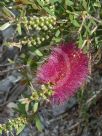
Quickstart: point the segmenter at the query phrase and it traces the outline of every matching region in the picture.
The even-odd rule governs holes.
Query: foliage
[[[32,122],[32,120],[36,122],[36,125],[39,130],[42,130],[41,127],[38,115],[39,108],[41,105],[41,101],[47,100],[52,93],[49,86],[44,86],[37,90],[34,87],[32,82],[37,68],[42,62],[46,58],[50,51],[52,46],[56,45],[61,42],[71,41],[75,41],[79,47],[89,54],[90,54],[90,50],[93,46],[96,49],[101,47],[102,42],[101,38],[102,24],[102,7],[101,9],[102,3],[98,0],[1,0],[0,3],[1,12],[0,13],[1,18],[0,21],[0,30],[2,31],[6,29],[11,26],[15,29],[13,38],[9,41],[5,41],[4,45],[11,46],[15,46],[21,49],[19,60],[15,61],[15,65],[24,65],[28,67],[20,71],[24,77],[22,80],[23,83],[26,84],[31,92],[30,94],[23,97],[23,99],[18,100],[18,107],[17,111],[22,115],[26,118],[28,122]],[[16,127],[17,121],[14,125],[14,120],[21,120],[20,117],[9,122],[5,125],[1,125],[0,128],[2,134],[2,130],[6,131]],[[26,50],[23,52],[23,48]],[[35,116],[35,120],[33,119]]]

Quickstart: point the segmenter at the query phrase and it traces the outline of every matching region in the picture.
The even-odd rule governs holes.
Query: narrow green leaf
[[[87,7],[87,3],[86,0],[83,0],[83,6],[86,10],[88,6]]]
[[[60,34],[60,30],[56,30],[58,31],[55,33],[55,35],[57,38]]]
[[[28,112],[29,110],[29,103],[25,104],[25,111]]]
[[[20,102],[19,101],[18,106],[16,110],[17,111],[22,114],[26,114],[25,108],[25,104],[23,104]]]
[[[38,102],[35,102],[33,108],[34,114],[38,109]]]
[[[49,0],[51,2],[49,3],[55,4],[53,3],[57,2],[61,3],[61,0]]]
[[[26,125],[24,124],[21,125],[20,123],[20,126],[17,130],[17,135],[19,135],[24,129]]]
[[[48,13],[53,16],[54,15],[52,11],[49,9],[47,8],[49,7],[45,7],[42,1],[38,0],[37,0],[38,4]]]
[[[53,12],[49,9],[47,7],[43,7],[47,13],[48,13],[53,16],[54,16]]]
[[[8,28],[8,26],[9,28],[11,24],[8,22],[4,24],[0,27],[1,32],[2,31]]]
[[[20,36],[22,34],[21,25],[19,22],[17,25],[17,30]]]
[[[83,43],[82,35],[80,33],[79,40],[79,47],[80,49]]]
[[[2,12],[5,17],[13,18],[14,20],[15,16],[9,9],[4,6],[2,9]]]
[[[0,7],[5,6],[5,3],[4,2],[0,2]]]
[[[37,128],[41,133],[43,129],[43,127],[39,116],[36,116],[35,119],[35,123]]]
[[[43,2],[39,0],[37,0],[38,4],[42,7],[43,7]]]
[[[37,55],[41,57],[42,55],[43,57],[43,55],[40,50],[36,49],[35,52]]]
[[[0,127],[0,134],[2,134],[2,129]]]
[[[71,0],[66,0],[66,5],[71,6],[74,4]]]
[[[72,14],[69,14],[69,18],[71,22],[72,22],[74,18]]]
[[[80,27],[80,25],[77,20],[72,20],[72,24],[76,27]]]
[[[93,5],[96,7],[99,7],[100,9],[101,5],[99,1],[97,3],[96,1]]]

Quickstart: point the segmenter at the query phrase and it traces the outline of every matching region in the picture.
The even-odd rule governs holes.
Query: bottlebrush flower
[[[51,99],[56,103],[56,102],[59,103],[63,102],[68,99],[72,96],[74,95],[74,94],[77,90],[80,87],[87,77],[88,73],[88,60],[87,55],[84,54],[81,49],[77,48],[75,44],[73,43],[65,43],[63,44],[62,44],[58,47],[54,48],[51,53],[51,54],[46,62],[38,69],[37,74],[38,80],[43,83],[49,83],[49,81],[52,85],[52,89],[54,90],[54,93]]]

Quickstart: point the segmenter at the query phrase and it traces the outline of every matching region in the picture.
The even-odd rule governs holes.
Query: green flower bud
[[[26,41],[21,41],[21,44],[26,44]]]
[[[40,19],[43,23],[44,21],[44,17],[40,17]]]
[[[51,8],[49,9],[54,9],[56,7],[53,5],[49,7]]]
[[[49,21],[44,22],[48,25],[49,25]]]
[[[41,41],[36,42],[39,44],[41,44]]]
[[[42,39],[41,37],[41,41],[44,41],[45,40],[44,36]]]
[[[45,30],[48,30],[47,26],[43,26],[44,31]]]
[[[28,37],[24,37],[25,41],[27,38]]]
[[[36,45],[38,43],[35,41],[34,40],[33,45]]]
[[[40,23],[39,18],[36,19],[36,20],[37,25],[38,24]]]
[[[41,28],[37,26],[36,29],[37,30],[39,30],[40,32]]]
[[[39,37],[37,37],[37,43],[40,44],[41,44],[41,41]]]
[[[46,39],[49,39],[49,36],[47,34]]]
[[[29,30],[32,30],[32,28],[30,24],[28,27]]]
[[[31,25],[33,25],[33,21],[30,20],[29,23]]]
[[[56,17],[52,16],[52,18],[55,22],[56,18]]]
[[[45,2],[49,3],[49,0],[45,0]]]
[[[53,29],[53,27],[50,23],[49,28]]]
[[[28,45],[30,46],[31,45],[31,41],[29,39],[28,41]]]
[[[44,4],[45,4],[44,0],[39,0]]]
[[[35,28],[38,26],[34,23],[33,26]]]
[[[40,26],[43,27],[44,25],[44,23],[40,23]]]
[[[40,39],[40,37],[37,37],[38,42]]]

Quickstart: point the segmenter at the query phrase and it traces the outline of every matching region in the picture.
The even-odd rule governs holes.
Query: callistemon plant
[[[56,103],[61,103],[68,99],[75,94],[75,93],[78,89],[83,83],[87,77],[88,73],[88,59],[86,54],[84,54],[82,50],[77,47],[74,43],[64,43],[56,47],[52,50],[51,54],[45,63],[38,69],[37,74],[38,80],[42,83],[50,83],[52,84],[52,88],[54,92],[51,98],[52,101]]]

